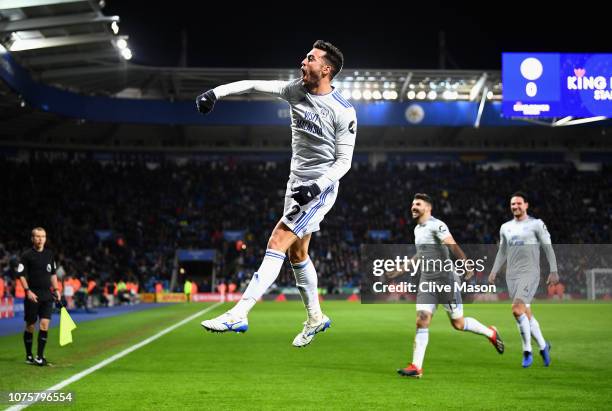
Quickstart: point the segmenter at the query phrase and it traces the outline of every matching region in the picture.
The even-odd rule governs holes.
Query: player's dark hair
[[[428,194],[422,193],[416,193],[414,196],[414,200],[422,200],[430,204],[431,206],[433,203],[431,198]]]
[[[312,47],[326,52],[324,58],[327,62],[332,68],[331,75],[331,80],[340,72],[342,68],[344,63],[344,59],[343,54],[339,49],[332,44],[328,42],[321,40],[317,40]]]
[[[516,191],[518,192],[513,193],[511,197],[511,198],[516,197],[520,197],[525,201],[523,202],[528,203],[528,199],[526,194],[525,193],[521,191]]]

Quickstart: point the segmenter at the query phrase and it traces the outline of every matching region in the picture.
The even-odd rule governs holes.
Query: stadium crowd
[[[0,269],[7,285],[14,278],[19,254],[29,246],[30,229],[35,226],[46,227],[49,246],[56,254],[60,267],[60,275],[80,279],[84,283],[95,280],[99,289],[123,281],[139,284],[142,290],[152,291],[156,282],[168,283],[173,270],[176,248],[215,249],[218,255],[214,263],[217,279],[243,286],[260,263],[270,231],[281,216],[289,163],[241,159],[229,156],[217,161],[195,162],[179,165],[175,163],[119,162],[44,160],[21,162],[0,160],[0,173],[3,177],[0,187]],[[360,245],[368,243],[413,243],[413,225],[410,215],[412,196],[417,192],[429,193],[434,199],[433,215],[445,221],[458,243],[493,244],[497,241],[500,224],[510,219],[509,194],[521,189],[529,195],[530,214],[545,221],[555,244],[610,243],[612,211],[612,168],[604,167],[601,171],[579,172],[571,164],[552,166],[537,165],[494,169],[463,163],[423,166],[394,162],[373,166],[358,162],[342,180],[337,202],[323,222],[321,231],[313,235],[311,254],[321,279],[319,284],[330,292],[358,286]],[[564,277],[567,292],[584,292],[584,275],[579,267],[571,267],[572,275]],[[277,282],[279,286],[295,284],[290,266],[286,264]],[[244,231],[240,245],[223,235],[228,230]],[[197,286],[200,291],[210,291],[212,284],[203,282]]]

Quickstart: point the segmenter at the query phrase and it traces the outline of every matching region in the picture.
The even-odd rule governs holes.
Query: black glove
[[[63,307],[65,307],[65,303],[60,298],[58,301],[58,299],[54,297],[55,307],[59,310]]]
[[[321,193],[319,186],[316,183],[308,186],[306,185],[298,186],[292,190],[293,193],[291,197],[297,201],[300,206],[304,205],[308,203],[314,199],[317,195]]]
[[[199,112],[203,114],[207,114],[212,110],[217,99],[213,90],[211,89],[200,95],[196,99],[196,105]]]

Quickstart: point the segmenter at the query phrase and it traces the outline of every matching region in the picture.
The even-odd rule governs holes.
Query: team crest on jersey
[[[324,118],[328,116],[330,112],[329,113],[329,109],[328,109],[324,107],[320,109],[321,118],[322,117]]]
[[[354,120],[349,123],[348,129],[351,134],[355,134],[356,130],[356,121]]]
[[[23,272],[24,268],[24,265],[21,263],[20,263],[17,268],[17,272]]]
[[[47,264],[47,271],[50,272],[51,272],[51,264]]]

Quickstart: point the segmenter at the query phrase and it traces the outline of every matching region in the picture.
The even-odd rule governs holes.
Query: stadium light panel
[[[133,57],[131,50],[129,48],[125,48],[121,50],[121,53],[124,58],[124,59],[129,60]]]
[[[120,49],[126,49],[127,47],[127,41],[125,39],[121,38],[116,41],[117,48],[118,47]]]

